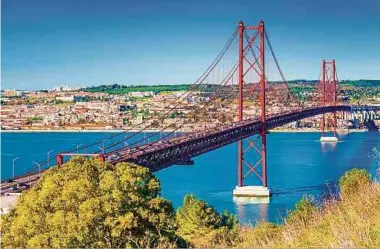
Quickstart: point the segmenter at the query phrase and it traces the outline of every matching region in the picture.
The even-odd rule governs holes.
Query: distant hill
[[[131,92],[143,92],[152,91],[158,93],[158,92],[169,91],[181,91],[188,90],[190,86],[190,85],[183,84],[173,85],[145,85],[147,86],[139,85],[136,86],[132,85],[128,86],[124,85],[115,84],[111,85],[106,85],[94,86],[83,88],[81,90],[89,92],[102,92],[112,94],[123,94]]]
[[[114,84],[112,85],[104,85],[88,87],[80,89],[83,91],[92,92],[102,92],[112,94],[125,94],[131,92],[146,92],[151,91],[157,93],[164,92],[181,91],[185,91],[190,89],[193,85],[188,84],[166,85],[140,85],[136,86],[132,85],[128,86],[124,85]],[[193,90],[212,91],[215,89],[216,85],[206,84],[200,84],[198,88]]]
[[[380,87],[380,80],[367,80],[362,79],[358,80],[349,80],[341,81],[340,84],[346,85],[350,85],[358,87]]]
[[[343,80],[339,82],[339,84],[344,85],[349,85],[357,87],[380,87],[380,80],[371,80],[362,79],[358,80]],[[315,84],[319,82],[319,80],[311,80],[301,79],[298,79],[294,80],[290,80],[289,83],[294,83],[292,84],[300,83],[311,84]]]
[[[80,89],[88,92],[102,92],[112,94],[124,94],[130,92],[142,91],[140,92],[152,91],[157,93],[167,91],[184,91],[189,89],[193,85],[187,84],[165,85],[132,85],[126,86],[128,85],[111,84],[113,85],[104,85],[87,87]],[[348,80],[340,81],[340,85],[349,85],[357,87],[380,87],[380,80],[367,80],[361,79],[359,80]],[[319,82],[318,80],[295,79],[297,80],[290,80],[289,83],[292,84],[297,84],[301,83],[306,84],[315,84]]]

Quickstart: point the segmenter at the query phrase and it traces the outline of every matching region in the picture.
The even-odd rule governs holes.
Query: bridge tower
[[[322,60],[322,72],[319,86],[321,95],[321,101],[323,106],[336,106],[337,104],[338,83],[337,79],[336,66],[334,58],[332,61],[328,61]],[[326,113],[322,115],[321,126],[320,125],[321,131],[321,135],[320,142],[337,142],[338,140],[336,135],[337,121],[337,115],[334,111],[332,119],[332,123],[330,122],[330,128],[332,125],[333,131],[333,136],[326,136],[326,121],[331,121]]]
[[[232,193],[236,197],[252,196],[261,197],[270,197],[270,192],[267,186],[267,158],[266,153],[267,149],[266,134],[266,103],[265,90],[266,86],[265,65],[265,29],[264,22],[261,20],[258,26],[245,26],[243,22],[240,20],[238,30],[239,43],[238,48],[239,55],[238,68],[238,121],[243,121],[244,95],[244,83],[248,83],[247,73],[254,70],[259,78],[259,101],[261,108],[261,129],[260,134],[254,141],[247,137],[246,140],[248,144],[244,149],[243,139],[238,141],[238,184]],[[262,186],[245,186],[244,181],[249,175],[254,175],[259,178]],[[253,150],[259,154],[259,160],[253,164],[249,162],[247,152],[249,150]],[[247,51],[252,50],[253,54],[253,47],[255,46],[259,49],[258,58],[254,55],[255,58],[251,58],[247,55]],[[245,31],[250,30],[254,31],[254,35],[250,37]],[[259,42],[258,46],[254,44],[255,40]],[[258,143],[261,138],[261,147],[258,146]],[[259,166],[261,164],[261,171],[260,173]],[[245,64],[247,68],[243,68]],[[247,169],[245,173],[243,171]]]

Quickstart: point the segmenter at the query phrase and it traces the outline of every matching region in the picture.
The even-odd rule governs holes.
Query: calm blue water
[[[380,133],[351,133],[340,137],[340,142],[335,145],[322,145],[319,141],[319,133],[272,133],[268,135],[268,183],[274,193],[270,200],[269,204],[258,204],[247,202],[233,202],[232,191],[236,185],[237,177],[237,144],[232,144],[196,158],[194,166],[174,166],[156,173],[162,184],[162,195],[173,202],[176,207],[182,204],[184,195],[191,193],[206,201],[220,211],[227,210],[236,214],[241,222],[255,223],[259,218],[275,222],[280,222],[286,211],[293,208],[295,203],[306,193],[310,193],[318,197],[330,190],[326,187],[326,182],[334,182],[346,171],[354,167],[364,168],[373,174],[377,165],[375,159],[370,155],[373,148],[380,150]],[[12,158],[21,157],[15,163],[16,175],[25,171],[25,169],[33,167],[32,160],[46,160],[46,152],[50,150],[61,151],[82,144],[87,144],[108,137],[111,133],[2,133],[1,138],[2,145],[1,152],[1,179],[9,178],[12,174]],[[254,159],[256,155],[248,153],[249,158]],[[252,176],[248,182],[255,183]]]

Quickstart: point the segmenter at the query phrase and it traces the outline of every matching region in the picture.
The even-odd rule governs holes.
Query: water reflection
[[[240,204],[269,204],[270,202],[270,197],[235,197],[234,195],[233,200],[234,202]]]
[[[321,142],[322,152],[326,152],[333,151],[331,152],[335,151],[336,145],[337,147],[338,142]]]
[[[252,209],[257,209],[256,213],[258,214],[256,218],[256,221],[267,221],[268,219],[268,208],[270,201],[270,197],[233,197],[233,201],[235,205],[237,211],[236,212],[237,217],[239,221],[243,221],[252,220],[251,217],[247,217],[247,213],[248,215]]]

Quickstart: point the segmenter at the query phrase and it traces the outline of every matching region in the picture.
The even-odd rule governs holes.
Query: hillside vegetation
[[[39,182],[29,190],[22,194],[16,207],[7,215],[1,217],[1,247],[66,248],[103,247],[110,248],[129,247],[138,248],[145,247],[170,248],[185,247],[208,248],[252,248],[263,247],[267,248],[324,247],[335,248],[380,247],[380,184],[372,182],[365,170],[353,169],[342,176],[339,182],[341,196],[316,205],[312,197],[304,197],[288,215],[283,224],[260,223],[254,227],[239,226],[236,217],[227,212],[219,213],[211,206],[192,195],[185,196],[183,206],[175,210],[171,202],[160,196],[161,185],[158,179],[146,168],[128,163],[121,163],[114,165],[103,163],[98,160],[75,157],[61,167],[54,167],[46,171]]]
[[[357,87],[380,87],[380,80],[366,80],[363,79],[359,80],[348,80],[340,82],[340,84],[347,85],[349,85]]]
[[[87,92],[101,92],[111,94],[127,94],[130,92],[153,92],[158,93],[165,92],[186,91],[192,89],[193,91],[197,91],[210,92],[215,91],[217,85],[213,84],[199,84],[194,88],[192,84],[184,84],[162,85],[124,85],[115,84],[111,85],[107,85],[93,86],[80,89]]]
[[[158,93],[160,92],[185,91],[190,89],[192,85],[190,84],[184,84],[162,85],[127,85],[114,84],[110,85],[104,85],[87,87],[80,89],[88,92],[102,92],[112,94],[126,94],[130,92],[137,92],[135,91],[143,92],[152,91]],[[380,87],[380,80],[347,80],[343,81],[339,81],[341,86],[348,86],[370,88],[376,88]],[[314,90],[314,84],[318,84],[318,80],[293,80],[289,82],[291,89],[295,91],[299,91],[303,90],[306,91],[310,91]],[[208,85],[197,90],[205,91],[212,91],[216,85]]]
[[[311,198],[304,198],[296,205],[296,209],[289,213],[283,225],[277,225],[265,222],[258,224],[255,228],[247,227],[241,229],[238,247],[251,248],[255,247],[276,248],[307,248],[311,247],[324,248],[380,248],[380,185],[375,182],[371,182],[368,174],[364,170],[354,169],[345,174],[340,180],[340,184],[341,196],[340,200],[336,199],[327,200],[318,208],[314,205]]]
[[[189,89],[190,85],[185,84],[173,85],[150,85],[152,86],[146,85],[136,86],[132,85],[130,86],[115,84],[111,85],[104,85],[88,87],[81,89],[88,92],[102,92],[112,94],[125,94],[131,92],[137,92],[135,91],[142,92],[152,91],[154,92],[177,91],[185,91]]]

